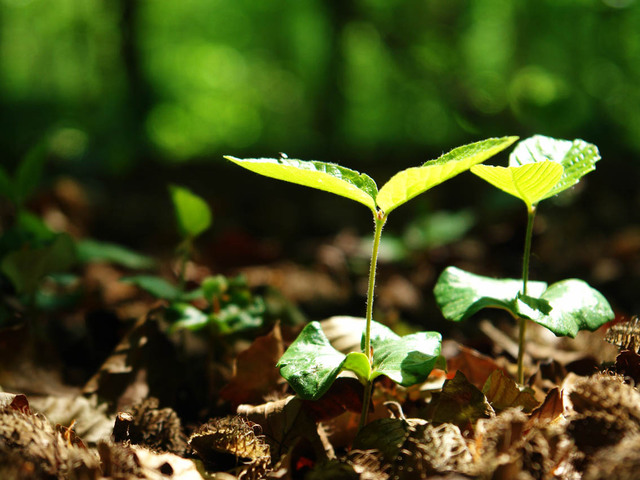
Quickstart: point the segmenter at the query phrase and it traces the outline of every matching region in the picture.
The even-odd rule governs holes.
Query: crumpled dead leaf
[[[516,407],[521,407],[524,412],[529,412],[540,404],[535,398],[533,390],[528,387],[519,387],[514,380],[506,376],[502,370],[495,370],[487,380],[482,390],[489,402],[496,411],[500,411]]]
[[[241,404],[262,404],[267,396],[277,390],[283,391],[283,382],[276,364],[284,352],[283,342],[280,328],[277,323],[269,334],[256,338],[249,348],[238,354],[232,378],[220,391],[220,396],[229,401],[234,409]]]
[[[265,439],[269,445],[272,457],[272,461],[277,462],[282,455],[295,445],[298,439],[302,438],[309,442],[315,456],[314,462],[335,457],[333,448],[327,439],[321,425],[317,425],[314,419],[307,411],[304,401],[294,395],[283,399],[256,406],[248,405],[239,405],[237,413],[246,417],[251,421],[260,425]]]
[[[447,360],[447,378],[452,380],[459,369],[464,374],[468,381],[479,389],[482,389],[490,375],[496,370],[501,368],[495,360],[488,356],[482,354],[476,350],[467,347],[452,341],[443,341],[443,354]]]

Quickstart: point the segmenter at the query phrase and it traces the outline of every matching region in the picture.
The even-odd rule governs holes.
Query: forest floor
[[[9,293],[2,298],[15,312],[15,322],[0,329],[0,479],[199,479],[203,478],[348,479],[476,478],[487,479],[634,479],[640,466],[640,361],[636,352],[640,327],[631,317],[640,239],[637,228],[622,225],[610,234],[580,237],[589,216],[583,208],[578,216],[541,218],[534,245],[539,274],[554,275],[576,272],[602,288],[617,312],[616,319],[595,332],[580,332],[575,339],[558,338],[533,323],[527,331],[526,387],[514,383],[518,334],[512,321],[501,314],[481,315],[462,325],[448,323],[440,317],[430,292],[439,272],[451,263],[488,274],[514,272],[522,223],[480,224],[445,245],[383,255],[379,270],[375,318],[401,334],[424,329],[442,331],[447,371],[436,369],[425,383],[406,389],[380,378],[375,385],[369,424],[358,433],[362,388],[356,378],[342,377],[315,403],[296,398],[274,365],[307,320],[320,320],[334,348],[346,352],[359,349],[366,290],[366,241],[351,227],[331,236],[296,239],[296,249],[254,236],[239,228],[224,231],[187,266],[187,286],[194,288],[210,275],[244,276],[252,294],[264,300],[265,312],[260,326],[227,335],[208,331],[172,331],[169,304],[120,279],[132,272],[109,262],[89,261],[75,268],[75,287],[83,293],[75,302],[54,311],[26,309]],[[83,235],[81,210],[61,209],[72,232]],[[173,281],[176,265],[166,257],[157,273]],[[40,205],[41,211],[57,206],[55,194]],[[572,230],[554,228],[568,223]]]

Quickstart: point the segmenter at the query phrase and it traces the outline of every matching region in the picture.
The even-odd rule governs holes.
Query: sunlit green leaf
[[[306,326],[280,359],[277,365],[282,375],[301,398],[313,400],[320,398],[329,388],[342,369],[342,365],[345,360],[346,356],[332,347],[318,322],[311,322]]]
[[[548,301],[552,308],[548,315],[541,315],[537,318],[531,318],[536,322],[544,326],[557,335],[574,337],[580,329],[593,331],[614,318],[614,314],[609,304],[602,294],[580,279],[568,279],[552,284],[542,295],[542,299]]]
[[[184,237],[194,238],[208,229],[211,224],[212,218],[211,211],[206,203],[203,199],[186,188],[174,185],[171,185],[169,188],[174,206],[180,234]]]
[[[179,288],[161,277],[150,275],[135,275],[121,278],[119,281],[132,284],[144,290],[153,296],[160,299],[173,300],[179,298],[182,292]]]
[[[342,367],[343,370],[348,370],[354,372],[358,378],[362,383],[366,383],[371,378],[371,368],[368,357],[364,354],[360,352],[352,352],[347,355]]]
[[[89,239],[82,239],[77,244],[79,262],[85,262],[98,261],[107,262],[122,266],[129,269],[142,270],[154,267],[155,262],[152,258],[139,253],[117,244]]]
[[[555,186],[541,200],[555,195],[569,188],[575,184],[585,175],[591,171],[595,170],[595,164],[601,157],[596,146],[579,139],[573,141],[556,139],[540,135],[536,135],[518,143],[510,156],[509,166],[517,166],[547,160],[561,164],[564,169],[562,176]]]
[[[516,279],[497,279],[470,273],[455,267],[448,267],[441,274],[434,289],[436,301],[446,319],[456,321],[465,320],[484,308],[497,308],[507,310],[515,317],[523,316],[526,303],[522,303],[520,295],[522,287],[522,280]],[[540,297],[547,287],[546,282],[529,281],[527,288],[528,297]],[[527,308],[534,308],[529,304]]]
[[[497,166],[477,165],[470,169],[473,173],[498,188],[522,200],[529,208],[548,196],[549,192],[555,187],[562,176],[563,168],[560,164],[550,161],[543,161],[534,163],[529,163],[518,166],[501,167]]]
[[[0,269],[12,282],[18,292],[23,293],[33,294],[41,280],[47,275],[66,271],[76,262],[76,249],[72,238],[66,234],[58,234],[50,245],[33,248],[29,246],[9,253],[4,258],[0,265]]]
[[[503,150],[516,141],[518,137],[503,137],[501,138],[493,138],[463,146],[454,149],[435,160],[430,161],[419,167],[410,168],[402,171],[393,176],[380,190],[376,198],[376,202],[379,208],[386,214],[420,194],[433,187],[463,172],[473,166],[489,158]]]
[[[236,164],[256,173],[269,177],[325,191],[351,199],[367,206],[375,213],[376,209],[375,199],[377,194],[377,187],[374,181],[367,175],[335,164],[317,161],[307,161],[284,158],[277,159],[271,158],[249,159],[241,159],[230,156],[224,157]]]
[[[433,369],[438,364],[441,350],[441,334],[437,332],[420,332],[400,337],[387,327],[376,322],[371,323],[371,347],[373,351],[373,364],[372,379],[380,375],[385,375],[400,385],[409,386],[425,381]]]
[[[209,316],[195,307],[187,303],[173,302],[166,310],[165,315],[167,320],[170,322],[169,333],[172,333],[180,329],[195,331],[199,330],[207,326],[210,322]]]

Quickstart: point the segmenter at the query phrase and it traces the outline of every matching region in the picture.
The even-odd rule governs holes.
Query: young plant
[[[393,210],[420,194],[500,152],[516,141],[516,136],[489,139],[457,148],[435,160],[427,162],[421,166],[400,171],[379,189],[373,179],[367,175],[335,164],[316,161],[306,161],[284,158],[241,159],[229,156],[224,157],[238,165],[261,175],[337,194],[367,206],[373,214],[374,232],[368,285],[365,328],[361,340],[361,352],[352,352],[345,355],[333,348],[317,322],[310,322],[290,346],[277,364],[282,375],[301,398],[316,400],[327,391],[341,371],[348,370],[354,372],[364,386],[363,409],[360,421],[360,428],[366,423],[374,378],[383,374],[405,387],[424,381],[440,360],[441,336],[438,332],[422,332],[400,337],[384,326],[372,321],[376,267],[382,229]]]
[[[166,300],[170,303],[165,315],[171,323],[169,333],[179,330],[208,331],[211,337],[218,337],[261,326],[265,307],[262,298],[252,296],[244,277],[229,278],[219,275],[206,277],[199,287],[189,291],[185,291],[185,275],[186,265],[192,255],[195,239],[211,226],[212,214],[205,200],[184,187],[171,185],[169,189],[176,217],[177,229],[181,238],[177,251],[179,257],[178,278],[177,285],[168,281],[161,277],[152,275],[138,275],[126,277],[120,280],[135,285],[157,298]],[[200,309],[188,302],[203,299],[207,302],[206,308]]]
[[[595,163],[601,158],[595,146],[580,140],[569,141],[540,136],[534,136],[519,143],[511,154],[508,167],[477,165],[470,168],[473,173],[500,189],[524,201],[527,211],[527,225],[525,237],[521,279],[495,279],[472,274],[453,267],[448,268],[440,275],[434,290],[436,301],[447,319],[455,321],[464,320],[484,308],[499,308],[508,311],[519,323],[518,383],[524,383],[523,361],[524,357],[526,321],[531,320],[547,328],[557,335],[574,337],[579,330],[585,329],[593,331],[614,317],[613,313],[606,299],[596,290],[580,279],[563,280],[550,286],[543,282],[529,282],[529,263],[534,220],[539,202],[560,193],[574,185],[586,174],[595,169]]]

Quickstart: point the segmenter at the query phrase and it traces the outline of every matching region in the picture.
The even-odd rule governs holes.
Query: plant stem
[[[367,299],[366,320],[364,339],[363,353],[368,357],[370,365],[373,366],[373,356],[371,346],[371,325],[373,313],[373,308],[375,281],[378,254],[380,241],[382,230],[387,218],[385,214],[379,211],[375,217],[375,231],[374,235],[369,276]],[[363,428],[367,420],[373,385],[372,381],[368,381],[365,386],[362,411],[359,424],[359,430]]]
[[[521,295],[527,295],[527,286],[529,274],[529,265],[533,227],[536,211],[536,206],[529,206],[527,213],[528,217],[527,222],[527,227],[525,237],[524,253],[523,257],[522,276],[523,283]],[[517,364],[518,368],[517,373],[518,381],[519,385],[524,383],[524,359],[525,341],[526,319],[522,318],[519,318],[519,346]]]
[[[363,353],[368,356],[370,363],[372,362],[372,355],[370,343],[370,336],[373,308],[375,281],[378,253],[382,229],[386,221],[386,216],[380,213],[375,217],[375,232],[373,242],[369,276],[367,299],[366,320],[364,343]]]

